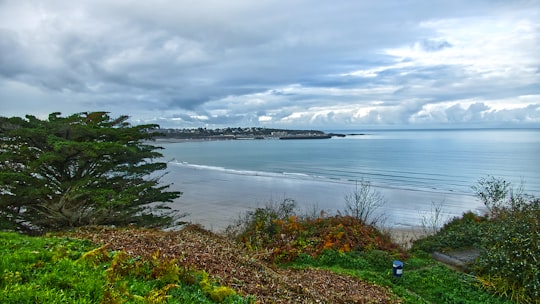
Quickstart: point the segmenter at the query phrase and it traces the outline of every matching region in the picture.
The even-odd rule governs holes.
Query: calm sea
[[[337,138],[317,140],[248,140],[214,141],[171,143],[158,143],[165,148],[162,152],[166,160],[171,161],[168,170],[173,172],[176,166],[192,166],[206,170],[245,175],[325,180],[334,182],[353,183],[363,178],[377,186],[421,190],[472,194],[471,186],[481,178],[490,175],[503,178],[517,185],[524,181],[526,193],[540,196],[540,129],[461,129],[459,130],[383,130],[361,131],[336,131],[344,134],[359,133],[364,135],[349,135],[343,138]]]

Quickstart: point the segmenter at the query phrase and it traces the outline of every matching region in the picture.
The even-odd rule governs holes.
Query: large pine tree
[[[149,144],[160,127],[156,125],[130,126],[127,115],[112,119],[106,112],[77,113],[63,118],[60,113],[51,113],[46,121],[33,116],[0,118],[0,226],[27,232],[41,232],[88,225],[121,225],[134,224],[142,226],[164,226],[172,224],[178,216],[165,205],[180,196],[180,192],[165,191],[170,186],[161,184],[157,172],[166,169],[166,163],[154,161],[162,156],[157,150],[161,148]]]

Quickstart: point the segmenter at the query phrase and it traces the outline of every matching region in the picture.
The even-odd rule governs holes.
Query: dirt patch
[[[96,243],[105,244],[112,250],[122,250],[133,256],[149,257],[159,251],[162,258],[169,259],[176,259],[181,266],[190,267],[208,272],[211,276],[219,280],[220,284],[231,287],[241,294],[254,296],[259,303],[400,303],[388,289],[362,281],[352,277],[336,274],[329,271],[310,269],[301,270],[289,269],[279,269],[265,263],[257,256],[247,251],[232,241],[203,229],[199,226],[191,225],[179,231],[167,231],[147,229],[128,229],[88,228],[82,229],[71,235],[81,238],[88,239]]]

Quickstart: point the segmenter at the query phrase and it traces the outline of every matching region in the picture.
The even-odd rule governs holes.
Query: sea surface
[[[161,179],[167,183],[174,183],[171,188],[184,193],[177,203],[177,208],[191,214],[194,221],[218,229],[223,228],[236,213],[288,198],[294,199],[306,209],[323,209],[331,212],[343,210],[345,202],[344,196],[354,191],[357,183],[362,180],[370,182],[374,189],[381,192],[387,200],[387,205],[378,211],[387,214],[388,225],[415,225],[433,213],[434,205],[443,206],[445,214],[449,218],[467,211],[482,212],[483,205],[474,198],[471,187],[481,178],[492,176],[504,178],[517,186],[523,183],[526,192],[536,196],[540,196],[540,129],[470,129],[444,130],[328,130],[349,135],[342,138],[307,140],[229,140],[223,141],[159,142],[155,144],[164,147],[161,152],[168,163],[168,174]],[[214,216],[208,217],[207,213],[209,208],[215,212]]]

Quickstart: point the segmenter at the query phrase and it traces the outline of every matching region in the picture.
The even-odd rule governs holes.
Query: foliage
[[[492,176],[488,176],[487,178],[480,178],[476,185],[471,186],[474,192],[476,197],[488,208],[490,215],[494,215],[503,207],[512,188],[511,183],[501,178],[496,177]]]
[[[486,235],[481,245],[485,249],[479,259],[477,271],[484,281],[484,285],[495,292],[509,297],[521,303],[528,303],[533,301],[540,302],[540,276],[538,258],[540,251],[540,199],[535,199],[529,202],[513,199],[509,208],[498,209],[497,215],[486,229]]]
[[[264,208],[258,208],[253,211],[248,211],[233,224],[227,227],[226,231],[229,236],[233,238],[239,237],[247,240],[244,243],[250,248],[262,248],[265,244],[270,242],[275,236],[277,232],[277,228],[276,221],[292,217],[296,217],[296,213],[294,210],[296,206],[296,202],[294,200],[285,198],[281,203],[269,202]]]
[[[230,288],[218,285],[203,271],[179,267],[175,260],[165,259],[157,252],[149,259],[133,258],[122,251],[110,252],[106,246],[92,249],[90,242],[64,238],[42,237],[28,237],[13,233],[2,232],[0,236],[0,297],[3,303],[250,303],[250,299],[241,298]]]
[[[496,293],[506,296],[520,303],[540,302],[540,276],[537,259],[540,252],[540,200],[524,193],[523,184],[515,189],[511,183],[501,178],[490,177],[479,181],[477,185],[473,187],[477,197],[483,201],[490,213],[490,221],[485,230],[481,244],[483,251],[477,263],[477,272],[481,276],[484,286]]]
[[[347,274],[388,287],[405,303],[510,303],[506,300],[490,294],[482,289],[473,277],[450,269],[434,261],[428,256],[420,252],[404,261],[404,272],[402,278],[395,278],[392,274],[392,263],[396,256],[388,252],[375,250],[367,252],[351,252],[345,253],[334,250],[327,250],[317,257],[302,255],[293,263],[289,265],[296,268],[315,267],[329,269],[335,272]]]
[[[199,271],[178,266],[177,261],[165,259],[157,251],[149,260],[141,259],[134,259],[124,252],[118,252],[112,256],[109,268],[105,271],[107,275],[107,281],[102,301],[106,303],[118,303],[128,302],[134,299],[146,303],[184,303],[193,298],[193,293],[198,294],[194,303],[248,303],[248,300],[237,296],[235,291],[228,287],[216,285],[205,271]],[[188,288],[189,292],[185,293],[184,286],[194,286],[198,288]]]
[[[444,252],[455,249],[477,248],[480,244],[484,234],[484,227],[487,223],[487,217],[477,215],[471,212],[468,212],[463,214],[460,218],[456,217],[442,227],[437,234],[427,236],[414,242],[413,250],[422,250],[427,252],[440,251]]]
[[[32,238],[19,235],[15,233],[0,233],[0,277],[0,297],[3,303],[66,303],[70,302],[87,303],[99,303],[102,293],[104,274],[82,264],[76,262],[80,257],[82,252],[91,248],[89,242],[50,238]]]
[[[180,266],[192,269],[203,269],[211,276],[219,279],[219,284],[233,287],[238,293],[255,296],[258,303],[358,303],[358,299],[369,299],[368,303],[394,303],[390,301],[392,295],[383,288],[366,283],[353,278],[322,270],[297,271],[290,269],[284,269],[277,271],[260,260],[260,256],[247,251],[225,237],[214,234],[196,225],[189,225],[177,231],[166,231],[154,229],[125,228],[90,230],[85,227],[67,235],[84,238],[88,238],[97,243],[107,244],[111,250],[126,251],[133,255],[144,257],[150,257],[159,249],[161,256],[178,260]],[[346,299],[357,299],[352,302]],[[327,282],[332,282],[331,287]]]
[[[77,113],[63,118],[59,113],[53,113],[44,121],[33,116],[5,118],[0,116],[0,219],[3,223],[2,227],[27,232],[41,232],[95,224],[110,225],[138,224],[144,226],[165,226],[173,222],[175,214],[163,204],[180,196],[181,192],[167,192],[168,185],[159,185],[159,177],[148,177],[152,173],[166,168],[166,163],[151,161],[161,156],[156,147],[146,143],[156,135],[157,125],[130,126],[125,115],[114,119],[103,112]],[[150,207],[155,202],[163,203]]]
[[[322,211],[318,217],[299,217],[294,211],[294,202],[286,200],[278,206],[268,206],[248,213],[242,221],[243,225],[237,225],[245,228],[236,230],[236,238],[249,249],[267,252],[271,261],[287,262],[295,259],[302,254],[317,256],[325,250],[332,249],[342,252],[357,251],[366,251],[378,249],[398,252],[402,254],[397,245],[391,242],[389,235],[382,233],[373,226],[365,224],[361,219],[349,216],[328,216]]]
[[[416,242],[412,248],[429,252],[436,251],[447,251],[474,247],[480,250],[480,256],[475,262],[472,268],[483,286],[496,294],[502,295],[519,303],[540,303],[540,274],[538,270],[538,256],[540,252],[539,232],[540,224],[540,200],[524,193],[523,186],[516,188],[502,178],[489,177],[480,179],[477,185],[473,186],[476,196],[486,205],[489,213],[482,217],[469,212],[445,225],[436,235],[430,236]]]
[[[112,245],[120,237],[116,233],[112,243],[101,247],[92,247],[89,242],[57,237],[28,237],[12,233],[0,233],[0,275],[0,297],[7,303],[193,303],[254,303],[254,298],[241,298],[230,287],[222,286],[206,272],[179,262],[192,253],[186,251],[181,256],[173,257],[163,245],[164,252],[156,251],[154,247],[146,248],[154,254],[137,256],[125,254],[134,248],[111,251]],[[301,253],[291,266],[296,268],[315,267],[323,269],[316,271],[312,269],[304,271],[286,269],[275,272],[265,268],[251,254],[249,259],[257,266],[258,275],[253,275],[253,281],[260,282],[262,294],[279,287],[277,281],[258,279],[271,272],[282,284],[296,284],[300,278],[303,285],[293,285],[288,292],[294,292],[296,286],[314,291],[324,288],[335,290],[334,285],[344,287],[342,295],[332,299],[342,299],[351,294],[345,289],[359,279],[388,287],[398,298],[393,302],[406,303],[509,303],[488,293],[470,276],[456,272],[435,262],[425,253],[419,252],[404,260],[404,275],[399,279],[392,277],[392,260],[404,258],[399,252],[376,250],[342,252],[334,249],[326,249],[316,256]],[[242,272],[249,267],[247,260],[237,264],[233,271]],[[207,265],[211,254],[197,256],[206,259],[198,265]],[[164,240],[174,240],[171,234],[162,231]],[[338,274],[331,276],[324,269],[329,269]],[[360,287],[358,295],[366,292],[365,287]],[[128,233],[124,239],[127,246],[130,238]],[[205,244],[211,247],[216,244],[207,240]],[[216,254],[216,248],[208,248],[209,252]],[[318,282],[308,286],[307,281]],[[249,282],[235,281],[240,285]],[[346,280],[346,275],[355,277]],[[366,296],[366,302],[373,299]],[[152,235],[159,236],[157,230]],[[124,233],[128,229],[119,229]],[[297,292],[309,292],[303,289]],[[331,303],[343,303],[335,300]],[[237,255],[242,255],[238,250]]]
[[[307,265],[317,267],[339,267],[345,269],[359,269],[378,272],[384,272],[388,270],[388,265],[392,265],[392,261],[403,257],[398,254],[380,250],[372,250],[367,252],[363,251],[339,252],[341,251],[326,249],[319,256],[315,257],[305,254],[301,254],[298,259],[294,261],[293,265]]]
[[[484,291],[477,283],[476,279],[472,276],[459,272],[454,271],[443,265],[436,265],[431,267],[416,269],[409,271],[407,275],[396,281],[396,285],[400,286],[422,297],[423,302],[432,303],[509,303],[510,301],[500,297],[494,296]]]
[[[380,208],[386,204],[386,200],[382,194],[372,187],[369,181],[361,179],[360,184],[356,183],[355,190],[345,196],[345,215],[351,216],[366,223],[369,223],[375,225],[383,220],[382,215],[375,215],[376,210]]]

